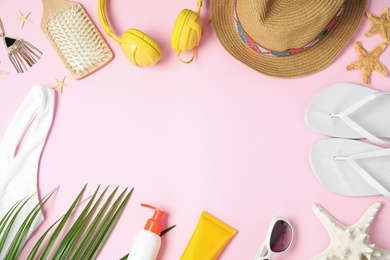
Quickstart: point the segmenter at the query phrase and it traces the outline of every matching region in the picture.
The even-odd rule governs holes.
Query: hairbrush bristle
[[[51,15],[51,19],[47,22],[46,31],[51,38],[53,44],[61,56],[74,77],[79,77],[76,75],[81,75],[88,74],[88,71],[95,70],[97,66],[111,59],[112,54],[107,45],[84,10],[80,5],[72,5],[72,7],[64,10],[58,11],[55,15]]]

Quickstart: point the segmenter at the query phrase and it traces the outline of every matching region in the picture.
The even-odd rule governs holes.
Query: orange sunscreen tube
[[[216,259],[227,244],[236,233],[237,231],[232,228],[218,219],[208,213],[203,211],[195,229],[180,259],[181,260],[212,260]]]

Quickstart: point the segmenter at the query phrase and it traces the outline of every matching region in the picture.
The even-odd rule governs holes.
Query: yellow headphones
[[[179,60],[184,63],[188,63],[192,62],[195,56],[195,49],[192,56],[192,58],[188,61],[184,61],[179,57],[182,51],[183,52],[189,51],[198,46],[202,35],[202,23],[200,17],[200,12],[202,5],[202,0],[198,0],[198,8],[197,12],[187,9],[182,10],[176,20],[173,30],[171,38],[171,46],[174,51],[176,51]]]
[[[108,23],[105,12],[105,6],[106,0],[99,0],[98,10],[100,21],[106,33],[117,42],[120,44],[122,50],[132,63],[138,66],[151,66],[155,64],[160,60],[162,53],[160,48],[157,43],[144,33],[134,28],[128,30],[123,34],[121,38],[117,37],[112,31]],[[195,49],[192,56],[192,58],[188,61],[184,61],[179,57],[180,53],[192,50],[199,44],[202,33],[202,25],[200,17],[200,11],[202,4],[202,0],[198,0],[198,8],[197,12],[187,9],[181,11],[175,23],[171,39],[171,43],[172,49],[176,51],[179,60],[184,63],[188,63],[192,62],[195,56]]]
[[[155,64],[160,60],[162,53],[160,48],[157,43],[144,33],[136,29],[129,29],[123,34],[121,38],[117,37],[112,31],[108,24],[105,12],[105,4],[106,0],[99,0],[98,10],[100,21],[106,33],[117,42],[120,44],[122,50],[129,59],[131,63],[135,64],[137,66],[151,66]]]

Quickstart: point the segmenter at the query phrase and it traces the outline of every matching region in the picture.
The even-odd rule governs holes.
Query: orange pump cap
[[[148,219],[144,229],[152,232],[158,235],[160,235],[160,234],[162,230],[162,219],[165,213],[165,212],[153,206],[146,204],[141,204],[142,207],[146,207],[154,210],[154,214],[152,218]]]

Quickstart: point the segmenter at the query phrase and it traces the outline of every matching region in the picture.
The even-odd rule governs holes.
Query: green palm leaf
[[[132,193],[133,189],[127,193],[127,188],[121,193],[111,206],[109,205],[113,199],[118,187],[113,191],[105,201],[103,205],[95,217],[94,213],[102,201],[103,196],[109,187],[102,192],[96,201],[95,200],[98,194],[99,186],[95,191],[88,203],[70,228],[65,230],[65,224],[69,224],[69,217],[79,202],[85,190],[85,186],[61,220],[56,229],[45,244],[44,239],[47,235],[49,230],[47,230],[38,242],[39,244],[32,250],[28,259],[48,259],[50,254],[53,255],[49,258],[54,260],[71,259],[93,259],[97,256],[112,230],[129,199]],[[66,235],[59,241],[57,241],[61,232],[66,232]],[[38,256],[39,247],[43,248],[42,253]],[[57,248],[53,249],[54,243],[59,243]]]
[[[50,198],[58,189],[58,187],[52,191],[41,200],[30,212],[27,216],[18,230],[10,245],[10,246],[5,256],[5,259],[17,259],[23,247],[26,240],[28,234],[34,221],[39,213],[41,208]],[[25,205],[25,204],[35,193],[34,194],[27,198],[25,202],[22,205],[20,209]],[[18,216],[15,216],[15,220],[16,218]],[[18,214],[20,211],[19,209]]]
[[[104,212],[111,201],[118,188],[118,186],[110,195],[98,213],[92,221],[91,223],[80,239],[80,241],[73,252],[72,253],[70,257],[70,259],[77,259],[82,253],[84,249],[85,251],[85,247],[88,247],[88,242],[91,236],[93,236],[95,230]]]
[[[166,233],[170,231],[177,226],[175,225],[173,225],[169,227],[161,232],[160,235],[161,237],[165,235]]]
[[[27,196],[19,201],[12,207],[11,208],[2,219],[1,221],[0,232],[1,236],[0,241],[0,252],[1,252],[7,239],[9,235],[9,233],[20,212],[24,206],[35,194],[34,192],[34,194]]]
[[[76,206],[79,202],[87,186],[87,184],[86,184],[76,198],[62,219],[55,230],[54,231],[52,235],[46,244],[39,258],[37,259],[42,260],[48,259],[47,258],[55,242],[60,234],[60,233],[67,222],[69,218]]]
[[[98,229],[100,230],[96,233],[100,235],[98,239],[96,235],[94,239],[94,240],[98,240],[97,241],[94,246],[88,259],[95,259],[108,237],[125,207],[134,189],[132,189],[127,195],[125,198],[116,210],[111,210],[113,211],[112,218],[105,218],[102,222],[101,226],[103,227]],[[114,205],[119,203],[119,198],[117,199],[118,203],[116,202],[115,201]],[[107,214],[107,216],[111,215],[112,214]]]
[[[118,197],[114,200],[118,187],[111,192],[107,199],[103,200],[105,194],[109,187],[107,187],[99,194],[100,186],[96,189],[91,197],[87,199],[88,203],[71,226],[70,216],[75,213],[75,209],[81,205],[80,201],[85,192],[87,185],[85,185],[64,215],[60,218],[46,230],[33,247],[27,259],[32,260],[38,259],[43,260],[49,259],[49,254],[51,260],[62,260],[66,259],[85,260],[95,259],[99,253],[112,231],[120,216],[127,204],[132,194],[134,189],[128,190],[128,188],[124,189]],[[30,229],[41,208],[59,188],[56,188],[42,199],[27,216],[12,241],[6,255],[5,259],[17,259],[23,247]],[[24,206],[35,194],[33,194],[18,201],[6,214],[0,221],[0,253],[12,227],[21,210]],[[163,235],[174,227],[174,225],[161,233]],[[102,202],[104,202],[97,213],[95,213]],[[59,245],[54,249],[55,243]]]
[[[27,199],[27,197],[25,197],[17,202],[6,214],[1,220],[0,223],[0,252],[1,252],[4,246],[4,244],[9,234],[9,230],[12,228],[12,224],[10,224],[10,219],[20,207],[20,205],[23,201]]]
[[[15,211],[23,200],[27,198],[27,197],[20,200],[14,205],[13,206],[0,221],[0,236],[3,232],[4,228],[6,228],[8,223],[9,219],[11,216]],[[0,251],[1,253],[1,249],[0,247]]]
[[[38,251],[44,240],[47,235],[50,231],[62,218],[60,218],[47,229],[37,242],[36,242],[29,255],[27,258],[27,260],[33,260]]]
[[[52,259],[54,260],[61,259],[67,259],[68,256],[78,239],[80,234],[84,230],[86,225],[102,199],[108,188],[108,185],[106,188],[101,194],[97,201],[93,207],[89,212],[89,210],[95,198],[98,193],[100,186],[99,186],[80,215],[74,224],[68,232],[58,247]]]

